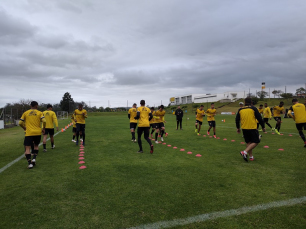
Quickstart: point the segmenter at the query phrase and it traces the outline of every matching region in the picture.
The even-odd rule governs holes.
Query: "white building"
[[[245,92],[224,92],[226,93],[214,94],[192,94],[175,97],[174,101],[172,101],[172,103],[170,98],[171,105],[176,105],[194,103],[214,102],[220,101],[229,102],[234,101],[238,99],[245,98],[247,93]]]

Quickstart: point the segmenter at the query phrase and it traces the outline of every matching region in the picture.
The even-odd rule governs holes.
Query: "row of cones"
[[[61,131],[62,132],[66,131],[69,127],[73,125],[73,123],[69,123],[66,127],[65,125],[65,128],[62,128]]]

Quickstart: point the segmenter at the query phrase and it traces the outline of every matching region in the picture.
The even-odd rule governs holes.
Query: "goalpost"
[[[68,112],[66,111],[57,111],[57,118],[60,119],[68,119]]]

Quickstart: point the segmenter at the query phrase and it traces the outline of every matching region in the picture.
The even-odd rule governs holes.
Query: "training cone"
[[[64,132],[62,127],[61,132]]]
[[[225,123],[225,118],[224,121]]]

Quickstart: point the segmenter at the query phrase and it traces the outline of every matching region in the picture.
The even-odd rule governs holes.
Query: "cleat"
[[[75,142],[78,147],[78,141]]]
[[[270,129],[273,131],[276,129],[274,128]]]
[[[32,159],[31,163],[32,163],[34,167],[36,164],[36,159]]]
[[[43,152],[47,152],[47,149],[43,149]]]
[[[254,160],[254,157],[250,157],[249,160],[252,161]]]
[[[162,136],[161,139],[162,143],[164,140]]]
[[[280,133],[276,128],[275,131],[279,136],[280,134]]]
[[[247,156],[248,155],[243,152],[245,151],[241,151],[240,153],[243,158],[247,163],[248,161]]]
[[[158,141],[155,141],[156,144],[158,144]]]
[[[76,142],[73,138],[72,141],[72,142]]]
[[[138,140],[134,139],[134,143],[137,143],[137,141]]]
[[[83,141],[82,137],[81,139],[80,137],[80,141]]]
[[[195,133],[197,133],[197,129],[195,129]]]
[[[210,133],[211,132],[207,131],[207,135],[210,135]]]
[[[169,136],[168,135],[167,131],[165,134],[165,137]]]
[[[217,138],[216,135],[213,135],[214,138]]]
[[[29,164],[28,167],[28,169],[32,169],[33,168],[33,164]]]
[[[201,133],[197,133],[198,137],[200,134]]]
[[[137,153],[144,153],[142,152],[144,151],[141,150],[137,151]]]
[[[55,148],[55,145],[54,145],[50,148],[53,149]]]
[[[154,146],[153,145],[149,146],[151,147],[150,153],[153,154],[154,148],[153,150]]]

